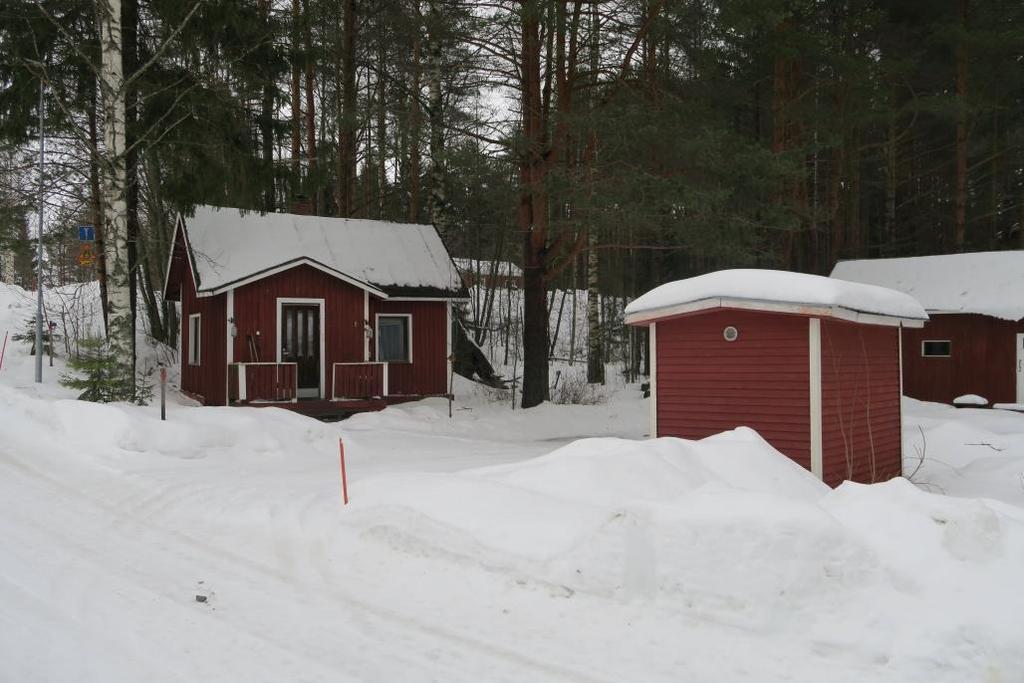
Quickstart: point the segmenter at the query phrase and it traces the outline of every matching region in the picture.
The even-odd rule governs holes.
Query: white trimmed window
[[[951,341],[947,340],[923,340],[921,353],[922,357],[951,357]]]
[[[400,315],[377,315],[376,324],[377,362],[412,362],[412,332],[411,315],[402,314]]]
[[[188,320],[188,364],[192,366],[199,366],[201,359],[201,314],[190,314]]]

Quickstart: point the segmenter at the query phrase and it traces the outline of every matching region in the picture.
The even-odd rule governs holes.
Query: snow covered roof
[[[626,309],[626,322],[636,324],[685,313],[713,308],[742,308],[819,315],[863,322],[892,324],[900,320],[909,326],[920,326],[928,317],[921,305],[909,295],[890,289],[814,275],[772,270],[737,269],[719,271],[662,285],[646,293],[629,304]]]
[[[478,273],[484,276],[489,276],[493,273],[500,277],[505,276],[519,277],[523,275],[520,267],[513,263],[506,261],[499,261],[495,262],[479,260],[467,258],[453,258],[454,261],[459,270],[467,273],[476,274]]]
[[[464,297],[461,279],[436,229],[429,225],[391,223],[383,221],[275,213],[244,212],[237,209],[199,206],[192,217],[183,217],[199,293],[216,293],[300,264],[308,264],[380,296]]]
[[[900,258],[854,260],[838,262],[832,273],[832,277],[850,281],[879,285],[902,291],[917,298],[930,313],[976,313],[1014,321],[1024,318],[1024,250],[1011,250]]]

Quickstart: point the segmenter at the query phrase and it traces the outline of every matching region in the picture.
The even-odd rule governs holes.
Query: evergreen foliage
[[[81,400],[105,403],[109,402],[126,401],[142,405],[148,404],[152,397],[152,387],[142,378],[137,379],[133,385],[125,385],[118,360],[104,340],[95,338],[81,340],[79,353],[68,359],[67,366],[70,372],[62,374],[60,381],[61,385],[81,392],[78,397]]]
[[[36,351],[36,319],[34,316],[26,320],[21,332],[17,332],[11,336],[11,340],[27,344],[30,348],[30,355],[35,355]],[[43,355],[55,355],[54,343],[61,338],[49,326],[45,320],[42,331],[43,351]]]
[[[529,377],[534,388],[545,375],[545,290],[571,285],[626,299],[664,281],[726,267],[753,265],[827,274],[837,259],[1024,248],[1024,4],[991,0],[842,0],[827,3],[804,0],[496,0],[487,4],[458,0],[238,0],[122,0],[127,114],[126,259],[111,266],[113,276],[130,281],[132,320],[144,308],[154,336],[173,345],[180,322],[160,295],[174,214],[200,203],[272,211],[293,209],[303,197],[317,214],[437,223],[456,256],[527,265]],[[65,230],[77,220],[103,227],[103,127],[97,2],[84,0],[8,0],[0,5],[0,149],[28,154],[35,147],[38,83],[46,80],[46,128],[62,141],[61,161],[48,172]],[[0,241],[24,250],[28,163],[20,159],[0,181]],[[79,277],[72,242],[59,235],[46,237],[57,280]],[[129,336],[123,304],[108,326]],[[95,268],[105,293],[106,262]],[[529,390],[530,402],[544,400],[543,391]]]

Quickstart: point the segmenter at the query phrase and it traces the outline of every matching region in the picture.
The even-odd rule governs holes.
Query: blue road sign
[[[95,241],[95,230],[94,226],[88,225],[80,225],[78,228],[78,232],[79,240],[83,242],[91,242]]]

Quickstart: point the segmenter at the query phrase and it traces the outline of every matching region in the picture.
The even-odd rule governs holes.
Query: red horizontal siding
[[[804,466],[810,467],[808,325],[806,317],[727,309],[712,311],[657,323],[657,435],[697,439],[740,426],[752,427],[776,448]],[[723,340],[723,328],[732,325],[739,330],[739,338],[733,342]]]
[[[977,394],[985,397],[991,402],[1016,402],[1016,334],[1024,332],[1024,322],[1005,321],[987,316],[970,314],[934,314],[922,329],[904,329],[903,357],[904,365],[904,393],[916,399],[949,403],[958,396],[965,394]],[[922,340],[950,340],[952,345],[950,357],[921,357],[921,344]]]
[[[822,414],[823,478],[828,485],[835,486],[845,480],[867,483],[882,481],[901,474],[901,437],[899,343],[899,329],[894,327],[858,324],[826,319],[822,323]]]

